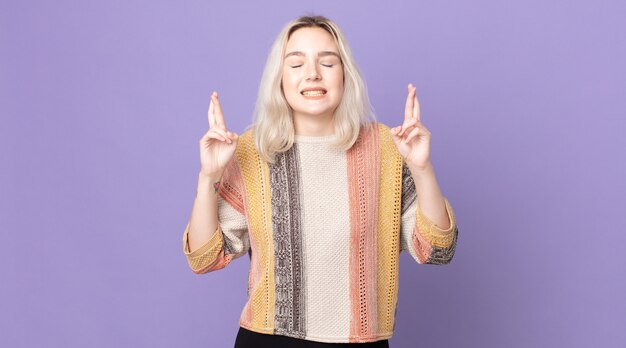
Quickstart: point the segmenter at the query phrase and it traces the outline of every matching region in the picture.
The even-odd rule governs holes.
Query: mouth
[[[300,93],[304,96],[307,97],[319,97],[325,95],[327,92],[327,90],[323,88],[317,87],[315,88],[307,88],[303,89]]]

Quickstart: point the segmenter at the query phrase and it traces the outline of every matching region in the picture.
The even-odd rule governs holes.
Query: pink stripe
[[[252,252],[252,256],[250,262],[250,268],[248,278],[248,300],[242,312],[240,322],[244,325],[248,327],[253,327],[252,322],[253,316],[251,296],[250,296],[256,287],[260,285],[259,282],[261,278],[261,268],[257,266],[259,266],[260,262],[259,257],[259,253]],[[250,241],[252,250],[256,250],[256,244],[251,237]],[[255,244],[254,246],[251,244]]]
[[[350,295],[351,305],[350,342],[357,342],[377,333],[377,241],[378,193],[380,166],[378,131],[377,127],[373,127],[367,130],[363,129],[357,141],[347,154],[349,184],[351,237],[350,248]]]
[[[239,166],[236,159],[234,157],[229,163],[223,173],[219,189],[219,193],[231,206],[242,214],[245,214],[245,204],[243,196],[244,190],[244,185]]]
[[[430,252],[432,247],[430,243],[424,238],[422,234],[416,226],[413,233],[413,239],[412,237],[413,247],[420,263],[425,263],[430,256]]]
[[[247,203],[244,183],[240,167],[237,158],[233,158],[229,163],[223,173],[219,189],[219,193],[232,207],[245,216],[247,221],[249,221],[249,217],[245,208]],[[252,327],[253,319],[253,304],[250,299],[250,295],[259,284],[261,277],[261,269],[258,267],[260,262],[259,258],[259,254],[253,251],[258,249],[256,241],[253,237],[256,235],[251,229],[249,225],[249,229],[248,233],[250,240],[250,248],[252,251],[247,285],[248,299],[242,311],[240,318],[240,323],[245,326]]]

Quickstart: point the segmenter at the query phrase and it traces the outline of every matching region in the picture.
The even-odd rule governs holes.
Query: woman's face
[[[333,38],[326,30],[316,27],[300,28],[292,33],[286,45],[282,77],[282,88],[287,101],[293,111],[293,118],[306,117],[314,117],[323,120],[330,120],[343,95],[343,69],[338,48]]]

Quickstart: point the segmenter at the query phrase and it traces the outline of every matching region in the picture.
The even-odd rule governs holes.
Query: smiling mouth
[[[322,91],[305,91],[307,92],[302,92],[302,95],[307,96],[322,96],[326,93]]]
[[[300,93],[304,96],[311,97],[324,96],[327,92],[326,90],[322,89],[312,89],[310,90],[305,90]]]

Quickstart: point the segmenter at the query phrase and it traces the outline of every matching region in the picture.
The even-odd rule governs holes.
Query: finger
[[[420,133],[421,129],[420,127],[415,127],[402,142],[407,143],[413,138]]]
[[[207,135],[208,138],[216,139],[220,140],[224,142],[228,142],[228,139],[221,134],[217,132],[213,131],[215,130],[213,129],[209,131]]]
[[[412,118],[413,102],[413,96],[414,90],[412,84],[408,84],[408,92],[405,107],[405,119],[410,118]]]
[[[419,102],[415,93],[414,98],[413,113],[413,117],[417,119],[418,120],[420,120],[420,107]]]
[[[417,123],[418,125],[419,120],[412,118],[408,118],[410,119],[405,119],[404,124],[403,122],[402,128],[398,135],[401,136],[411,128],[411,127],[416,125]]]
[[[231,137],[227,134],[227,131],[216,127],[210,130],[221,135],[228,143],[232,143]]]
[[[226,128],[220,103],[219,98],[217,93],[215,93],[215,108],[214,113],[216,124],[219,127],[225,130]]]
[[[238,135],[235,133],[234,132],[226,131],[227,136],[232,140],[234,140],[238,139]]]
[[[214,114],[213,95],[212,93],[211,98],[208,113],[209,128],[213,128],[215,124],[213,114]]]
[[[216,139],[222,141],[226,141],[223,137],[223,136],[218,133],[214,132],[211,130],[210,130],[206,132],[200,140],[200,145],[203,146],[203,147],[207,145],[211,138],[212,139]]]
[[[230,133],[214,127],[210,129],[205,133],[200,141],[202,142],[208,140],[208,138],[215,138],[226,141],[230,140],[232,137],[228,136],[227,133]]]

